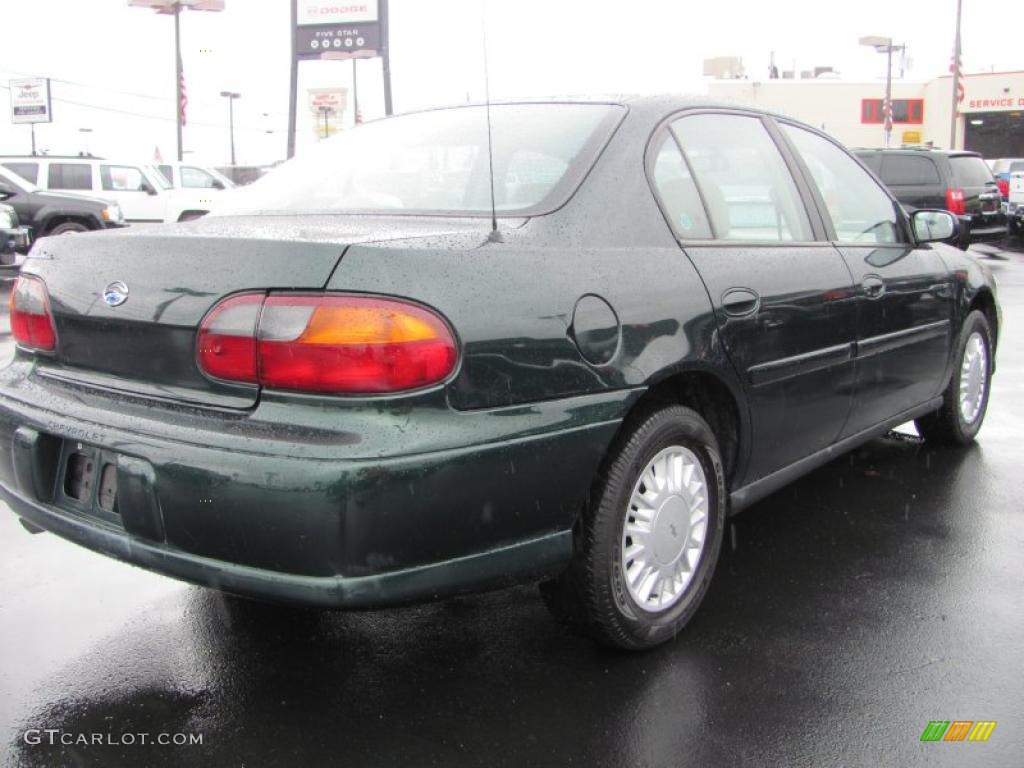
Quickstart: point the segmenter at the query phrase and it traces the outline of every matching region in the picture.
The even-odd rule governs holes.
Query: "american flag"
[[[180,98],[179,106],[180,120],[182,126],[187,125],[186,114],[186,108],[188,103],[185,80],[183,68],[179,59],[179,66],[180,76],[179,80]]]
[[[965,84],[962,65],[962,60],[959,51],[955,50],[951,58],[950,71],[954,78],[954,86],[956,90],[956,98],[957,104],[961,104],[965,98]]]

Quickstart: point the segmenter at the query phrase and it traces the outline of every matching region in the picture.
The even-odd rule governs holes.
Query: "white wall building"
[[[851,82],[834,79],[793,80],[717,80],[709,82],[709,95],[717,99],[785,114],[824,130],[850,147],[879,147],[885,144],[882,110],[885,88],[885,81]],[[965,98],[960,105],[955,148],[976,150],[988,157],[1024,157],[1024,71],[972,74],[965,76]],[[890,146],[931,143],[937,147],[950,147],[952,99],[952,77],[947,75],[927,82],[892,81],[894,122]]]

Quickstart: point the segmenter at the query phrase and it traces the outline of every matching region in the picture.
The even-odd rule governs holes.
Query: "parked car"
[[[1020,237],[1024,232],[1024,170],[1015,170],[1010,175],[1008,191],[1007,214],[1009,233],[1013,236]]]
[[[868,149],[855,151],[858,156],[889,188],[900,202],[910,211],[921,209],[945,209],[960,217],[963,225],[969,229],[971,241],[981,242],[1004,239],[1006,232],[1006,221],[996,180],[980,154],[972,152],[928,149]]]
[[[0,157],[0,165],[45,190],[77,193],[87,192],[117,203],[124,212],[125,220],[130,224],[174,222],[197,218],[209,212],[213,204],[213,199],[208,190],[175,190],[161,172],[152,165],[113,161],[92,157],[27,156],[19,157]]]
[[[193,164],[172,162],[159,164],[156,167],[167,180],[176,188],[220,191],[236,187],[235,183],[215,168]]]
[[[16,210],[21,224],[30,227],[33,238],[70,233],[75,233],[123,227],[124,218],[119,206],[115,203],[79,195],[45,192],[0,165],[0,200]],[[28,251],[28,243],[18,247]]]
[[[971,443],[984,419],[1001,320],[988,269],[942,242],[956,236],[957,218],[945,211],[906,212],[861,163],[827,135],[784,117],[676,98],[652,97],[624,101],[494,104],[492,154],[483,106],[469,106],[402,115],[349,130],[231,195],[230,208],[190,224],[39,243],[12,292],[15,361],[0,373],[0,495],[31,530],[44,529],[99,552],[185,580],[255,597],[320,606],[378,606],[539,579],[546,602],[565,621],[616,647],[645,648],[673,638],[698,608],[715,568],[727,517],[841,454],[911,419],[928,442]]]
[[[1011,173],[1018,171],[1024,171],[1024,158],[1001,158],[999,159],[986,160],[997,182],[1004,204],[1008,202],[1009,198],[1009,186]]]
[[[0,277],[6,277],[17,273],[31,242],[31,234],[29,228],[21,226],[16,210],[9,205],[0,202]]]

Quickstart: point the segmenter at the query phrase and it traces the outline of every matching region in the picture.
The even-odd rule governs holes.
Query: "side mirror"
[[[911,216],[911,221],[915,238],[918,243],[951,241],[960,234],[960,223],[956,216],[946,211],[936,210],[917,210]]]

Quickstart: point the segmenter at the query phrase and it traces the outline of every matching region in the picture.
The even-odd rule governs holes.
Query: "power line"
[[[168,122],[174,122],[175,118],[99,105],[58,97],[52,97],[52,101],[94,110],[130,116],[138,118]],[[214,128],[226,128],[228,124],[224,123],[201,121],[191,121],[190,125]],[[247,132],[264,132],[268,129],[261,127],[250,127],[243,124],[235,128]],[[0,89],[10,90],[9,86],[0,84]],[[283,130],[283,128],[276,126],[272,130]]]

